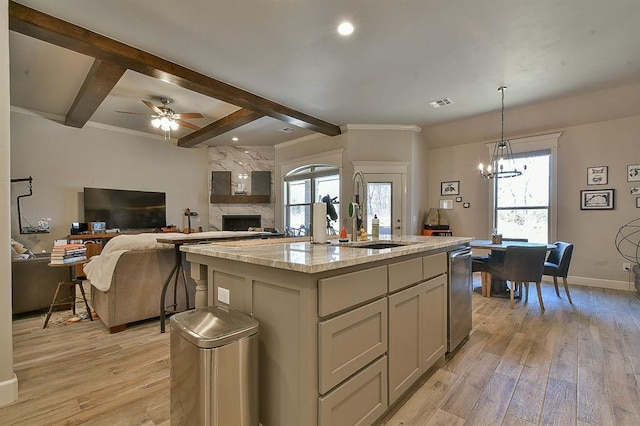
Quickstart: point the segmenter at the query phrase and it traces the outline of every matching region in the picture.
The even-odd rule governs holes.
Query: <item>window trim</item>
[[[549,224],[548,237],[550,242],[557,241],[557,156],[558,142],[563,133],[559,132],[556,133],[544,134],[512,139],[509,140],[514,154],[526,153],[546,150],[550,151],[549,192],[550,197],[549,202]],[[490,194],[491,200],[489,204],[492,208],[489,217],[488,229],[491,230],[496,222],[496,189],[497,183],[494,179]],[[489,156],[493,151],[496,141],[485,143]]]

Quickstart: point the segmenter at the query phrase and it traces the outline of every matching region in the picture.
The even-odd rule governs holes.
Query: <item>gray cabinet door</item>
[[[389,333],[389,400],[392,405],[423,374],[440,359],[444,356],[446,348],[446,273],[388,297]]]
[[[421,304],[421,296],[423,292],[423,285],[418,285],[388,297],[389,327],[389,401],[391,405],[422,375],[421,338],[420,328]]]
[[[422,317],[421,321],[422,325],[421,329],[422,343],[422,371],[425,372],[445,354],[447,346],[446,325],[447,275],[445,274],[434,278],[422,284]]]

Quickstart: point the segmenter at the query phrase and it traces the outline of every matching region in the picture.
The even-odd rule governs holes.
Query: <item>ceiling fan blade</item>
[[[153,117],[153,115],[146,113],[135,112],[125,111],[116,111],[114,112],[121,113],[129,114],[142,115],[152,117]]]
[[[199,130],[202,129],[198,126],[183,120],[179,119],[175,120],[182,126],[189,128],[193,130]]]
[[[200,118],[204,118],[204,116],[200,113],[177,113],[179,114],[174,114],[174,116],[173,117],[177,119],[189,119]]]
[[[163,115],[163,111],[161,109],[151,102],[150,101],[142,100],[142,101],[145,105],[151,109],[157,114]]]

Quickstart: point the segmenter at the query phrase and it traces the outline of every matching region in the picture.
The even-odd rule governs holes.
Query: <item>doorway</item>
[[[390,235],[399,236],[403,234],[404,227],[402,219],[402,175],[394,173],[365,173],[365,178],[367,181],[367,229],[372,229],[372,222],[374,215],[377,216],[380,222],[380,235]]]

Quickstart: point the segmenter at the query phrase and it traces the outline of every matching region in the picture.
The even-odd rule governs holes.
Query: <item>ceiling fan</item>
[[[165,98],[160,98],[162,106],[156,106],[152,101],[142,100],[145,105],[153,111],[153,114],[148,114],[136,112],[122,111],[115,111],[121,113],[144,115],[152,118],[151,123],[155,128],[158,128],[166,132],[177,130],[180,125],[195,130],[200,130],[200,127],[189,122],[185,121],[185,119],[204,118],[203,114],[194,112],[188,113],[177,113],[167,106],[171,103],[171,99]]]

